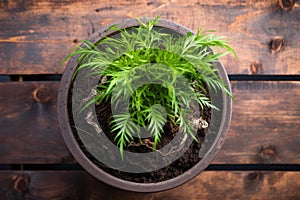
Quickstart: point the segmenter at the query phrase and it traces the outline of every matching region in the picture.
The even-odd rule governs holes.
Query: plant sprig
[[[119,37],[106,37],[95,44],[88,41],[83,41],[83,45],[76,48],[73,52],[68,55],[66,59],[75,55],[79,55],[78,59],[79,63],[78,67],[74,74],[74,78],[78,71],[84,68],[88,68],[92,74],[97,74],[107,79],[104,83],[100,83],[97,87],[97,94],[84,108],[94,103],[101,103],[111,97],[111,106],[116,107],[119,105],[122,98],[129,102],[129,112],[119,113],[113,115],[111,121],[111,132],[115,134],[115,140],[120,149],[121,156],[124,158],[124,148],[132,141],[134,137],[140,137],[140,127],[147,128],[153,137],[154,142],[153,149],[155,149],[163,134],[162,129],[167,120],[169,120],[197,140],[193,133],[194,129],[191,119],[186,117],[186,110],[191,102],[195,100],[199,104],[201,108],[208,107],[218,109],[211,102],[207,96],[207,92],[204,85],[206,84],[209,89],[222,91],[231,97],[233,96],[217,74],[217,70],[213,68],[214,64],[222,57],[230,53],[236,56],[234,51],[223,37],[216,36],[211,33],[205,32],[200,29],[196,34],[188,33],[184,36],[172,35],[166,32],[161,28],[155,27],[159,23],[158,18],[145,22],[138,20],[141,26],[125,29],[120,29],[114,26],[111,29],[118,31]],[[178,89],[178,84],[183,76],[187,81],[188,87],[183,90]],[[136,89],[136,85],[146,80],[153,83],[141,85]],[[209,47],[214,47],[215,53],[210,50]],[[167,68],[163,69],[162,65],[167,66]],[[150,64],[153,67],[146,67]],[[166,115],[161,111],[165,111]]]

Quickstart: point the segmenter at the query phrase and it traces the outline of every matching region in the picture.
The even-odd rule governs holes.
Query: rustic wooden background
[[[0,199],[149,199],[296,199],[300,199],[300,9],[300,3],[295,0],[254,0],[246,1],[224,0],[191,0],[187,1],[173,0],[90,0],[86,1],[74,0],[0,0]],[[90,36],[95,30],[126,18],[157,15],[181,24],[195,31],[200,27],[218,30],[219,34],[229,37],[230,42],[240,58],[227,57],[222,60],[231,80],[233,93],[237,100],[234,104],[231,127],[223,147],[211,165],[201,174],[189,182],[177,188],[163,192],[143,194],[122,191],[106,185],[98,181],[85,172],[74,160],[63,141],[57,122],[56,103],[59,81],[65,66],[61,61],[82,40]]]

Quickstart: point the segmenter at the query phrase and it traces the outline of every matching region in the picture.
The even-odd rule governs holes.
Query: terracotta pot
[[[98,135],[88,136],[87,131],[79,133],[79,137],[82,141],[79,142],[72,129],[70,122],[75,120],[71,117],[80,119],[80,114],[74,114],[77,116],[70,116],[68,109],[70,105],[68,97],[70,87],[73,82],[72,77],[76,68],[78,67],[77,57],[72,57],[69,61],[61,80],[58,97],[58,117],[60,129],[67,147],[78,162],[87,172],[101,181],[118,188],[131,191],[146,192],[151,192],[160,191],[176,187],[188,181],[196,176],[208,166],[221,147],[228,129],[231,117],[231,107],[232,101],[227,95],[222,92],[216,92],[210,91],[210,96],[213,104],[214,104],[221,110],[217,111],[213,110],[211,114],[211,119],[209,131],[201,148],[199,156],[202,158],[199,163],[184,173],[174,178],[164,181],[156,183],[139,183],[123,180],[111,175],[102,169],[86,155],[80,146],[82,144],[87,146],[87,150],[97,157],[97,151],[100,151],[99,157],[97,158],[101,159],[101,151],[96,149],[107,148],[107,141],[104,143],[97,143],[97,145],[88,145],[93,141],[97,140]],[[178,24],[165,20],[160,19],[159,22],[156,26],[158,28],[163,28],[168,32],[173,34],[184,35],[188,32],[192,32],[192,31]],[[93,34],[88,40],[95,43],[107,36],[115,35],[116,33],[107,27]],[[218,74],[227,86],[230,88],[230,84],[225,69],[221,63],[216,63],[214,67],[218,69]],[[138,26],[139,22],[135,19],[127,19],[118,24],[118,27],[123,28],[128,28]],[[78,82],[82,81],[85,85],[80,91],[84,91],[85,87],[89,87],[95,83],[89,83],[90,80],[80,79],[77,74],[76,78]],[[89,123],[91,130],[95,132],[96,126],[86,119],[84,123]],[[83,95],[83,99],[91,94],[87,93]],[[107,154],[111,153],[110,149],[106,149]],[[86,112],[83,118],[88,118],[87,113]],[[93,110],[92,114],[95,114]]]

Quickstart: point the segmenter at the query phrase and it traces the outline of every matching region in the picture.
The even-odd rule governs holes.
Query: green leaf
[[[154,150],[163,135],[163,128],[167,119],[173,123],[180,126],[184,133],[189,134],[196,140],[193,134],[195,131],[187,112],[190,102],[196,100],[202,110],[206,107],[218,110],[208,98],[206,88],[218,92],[222,92],[234,99],[229,89],[219,77],[214,65],[219,59],[230,54],[237,56],[235,52],[229,45],[226,37],[213,35],[215,31],[211,30],[204,31],[200,28],[195,35],[190,32],[183,36],[169,34],[165,29],[159,27],[159,16],[153,19],[138,20],[140,26],[121,29],[116,24],[107,29],[112,32],[117,31],[120,37],[106,37],[94,44],[90,41],[82,41],[82,45],[77,47],[65,58],[64,62],[71,58],[76,56],[78,66],[73,75],[74,80],[79,71],[87,69],[89,74],[108,78],[105,82],[98,81],[97,95],[85,104],[82,110],[95,103],[99,104],[110,99],[114,109],[120,106],[122,101],[129,101],[129,113],[122,113],[114,114],[111,119],[111,131],[115,136],[115,140],[120,150],[120,155],[124,160],[124,149],[133,140],[133,136],[139,137],[140,126],[148,128],[152,135],[154,143],[153,148]],[[184,91],[177,90],[179,77],[184,77],[188,85]],[[159,63],[158,67],[146,67]],[[143,81],[148,84],[137,87]],[[207,50],[211,48],[213,51]]]

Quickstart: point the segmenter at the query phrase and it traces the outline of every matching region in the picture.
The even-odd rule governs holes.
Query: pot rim
[[[71,129],[67,107],[68,92],[71,82],[71,78],[78,64],[76,57],[72,57],[69,61],[66,67],[60,82],[57,104],[58,120],[60,129],[65,142],[68,148],[75,159],[84,169],[99,180],[112,186],[125,190],[139,192],[158,192],[176,187],[190,180],[196,176],[207,167],[220,149],[225,139],[230,123],[232,111],[232,99],[223,93],[222,96],[224,101],[222,117],[223,116],[218,133],[214,142],[201,160],[193,167],[177,177],[165,181],[154,183],[139,183],[123,180],[111,175],[98,167],[87,157],[81,149]],[[157,24],[154,26],[170,29],[176,32],[184,35],[188,32],[194,33],[193,31],[181,25],[165,19],[159,19]],[[112,26],[108,26],[101,29],[89,37],[88,40],[94,43],[115,32],[108,29]],[[230,83],[225,68],[219,60],[217,67],[220,77],[227,86],[231,92]],[[138,26],[140,23],[135,19],[125,19],[118,23],[116,23],[120,29]],[[141,18],[142,21],[145,21],[153,18]]]

